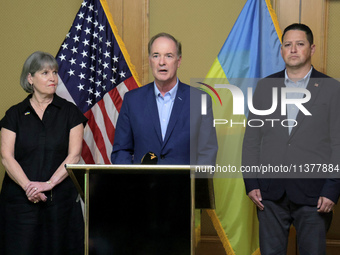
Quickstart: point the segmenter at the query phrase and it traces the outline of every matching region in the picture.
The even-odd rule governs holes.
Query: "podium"
[[[186,165],[93,165],[67,164],[66,169],[84,201],[85,237],[85,254],[92,254],[157,255],[162,254],[193,255],[195,251],[195,179],[190,166]]]

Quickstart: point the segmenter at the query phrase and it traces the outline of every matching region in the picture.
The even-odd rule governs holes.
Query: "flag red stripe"
[[[106,152],[105,144],[104,139],[102,135],[101,131],[98,126],[91,110],[90,110],[84,114],[88,119],[88,121],[87,123],[92,132],[94,140],[103,158],[105,164],[109,164],[111,163]]]
[[[83,141],[82,154],[81,154],[83,159],[86,164],[95,164],[95,161],[94,160],[90,149],[86,143],[84,139]]]
[[[110,96],[119,114],[121,106],[123,101],[117,89],[118,88],[115,88],[108,92],[108,93]]]
[[[124,82],[126,86],[128,89],[128,90],[132,90],[133,89],[138,88],[138,86],[133,76],[129,77],[128,79],[124,80]]]

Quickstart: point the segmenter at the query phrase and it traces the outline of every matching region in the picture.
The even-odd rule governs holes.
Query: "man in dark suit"
[[[330,174],[338,173],[340,160],[340,84],[335,80],[315,70],[311,64],[311,58],[315,51],[312,32],[307,25],[300,24],[292,24],[285,29],[282,38],[281,54],[286,64],[286,69],[263,79],[259,82],[253,96],[253,104],[255,109],[262,110],[270,109],[273,103],[272,88],[278,88],[278,100],[277,109],[269,115],[261,116],[250,113],[248,118],[254,125],[247,125],[243,144],[242,165],[249,168],[256,166],[260,169],[264,166],[291,169],[290,174],[284,175],[275,174],[267,178],[263,175],[254,176],[254,173],[244,173],[244,179],[247,193],[251,200],[256,204],[260,226],[260,246],[261,254],[286,254],[289,230],[292,223],[296,227],[298,245],[300,254],[326,254],[326,233],[330,225],[332,217],[332,210],[340,195],[340,184],[338,179],[331,178]],[[307,89],[310,93],[310,99],[300,107],[293,104],[287,104],[287,109],[281,109],[281,88],[298,88]],[[308,93],[287,93],[287,99],[298,100],[308,99]],[[264,124],[254,128],[256,122]]]

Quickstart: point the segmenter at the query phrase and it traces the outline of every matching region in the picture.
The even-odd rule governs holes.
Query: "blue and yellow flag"
[[[247,88],[252,86],[253,92],[256,85],[256,79],[264,77],[284,69],[285,65],[280,54],[281,40],[281,34],[276,16],[272,8],[269,0],[248,0],[235,23],[229,35],[206,77],[205,83],[213,86],[217,83],[227,83],[235,85],[242,90],[244,95],[247,95]],[[216,172],[214,176],[214,182],[216,209],[208,212],[223,244],[227,254],[259,254],[258,222],[256,214],[256,208],[246,194],[241,172],[229,178],[225,174]],[[217,102],[214,106],[214,119],[223,119],[223,125],[216,125],[219,147],[216,166],[225,167],[230,166],[240,169],[241,161],[242,145],[248,109],[245,105],[244,115],[233,115],[233,102],[231,92],[226,89],[215,88],[223,102],[223,106]],[[239,124],[231,126],[231,122]]]

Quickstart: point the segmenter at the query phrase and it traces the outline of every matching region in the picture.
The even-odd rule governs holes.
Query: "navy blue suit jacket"
[[[339,172],[333,171],[335,175],[325,178],[321,168],[317,174],[317,168],[311,173],[312,164],[324,164],[334,168],[340,167],[340,86],[339,82],[313,69],[307,88],[311,94],[311,99],[303,105],[312,115],[308,116],[299,111],[296,120],[298,124],[293,129],[289,135],[287,122],[283,122],[285,126],[280,123],[288,117],[281,115],[281,88],[284,88],[284,71],[272,75],[260,81],[253,95],[253,104],[255,108],[265,110],[270,108],[272,104],[272,88],[278,88],[278,105],[277,110],[268,116],[260,116],[250,113],[247,120],[259,119],[266,123],[261,127],[253,127],[247,126],[243,143],[242,166],[264,166],[289,166],[292,172],[287,179],[277,178],[261,178],[261,174],[254,175],[244,174],[244,178],[247,193],[254,189],[260,189],[263,199],[274,201],[280,199],[285,193],[293,203],[305,205],[316,205],[319,197],[324,196],[336,203],[340,193],[340,184],[338,179],[334,178],[339,176]],[[304,171],[309,166],[310,171],[301,175],[294,174],[293,169],[300,171],[300,165]],[[277,119],[273,128],[270,121],[264,119]]]
[[[202,91],[179,82],[176,96],[169,121],[164,141],[162,139],[160,123],[154,89],[154,84],[153,82],[140,88],[130,91],[125,94],[121,110],[118,118],[111,160],[113,164],[139,164],[146,153],[151,152],[155,153],[158,158],[158,164],[174,164],[178,165],[182,164],[187,165],[191,164],[210,165],[215,165],[217,150],[217,141],[215,129],[213,126],[213,117],[210,97],[208,96],[207,111],[208,115],[201,115],[201,97]]]

